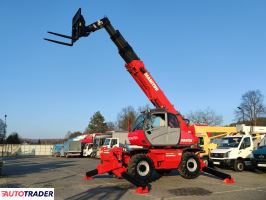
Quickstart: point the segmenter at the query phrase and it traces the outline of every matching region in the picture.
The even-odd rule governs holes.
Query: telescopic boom
[[[59,41],[44,38],[45,40],[59,44],[71,46],[81,37],[86,37],[90,35],[90,33],[97,31],[103,28],[107,31],[111,39],[117,47],[120,55],[126,63],[125,67],[134,79],[138,84],[149,99],[156,108],[163,108],[172,113],[177,115],[179,122],[181,126],[185,126],[187,124],[179,113],[174,107],[165,95],[151,75],[147,70],[142,62],[133,49],[124,38],[119,31],[114,28],[107,17],[105,17],[91,24],[86,26],[84,18],[81,14],[81,9],[79,9],[73,18],[72,25],[72,36],[69,36],[52,32],[47,33],[51,34],[65,38],[71,39],[71,43],[67,43]]]

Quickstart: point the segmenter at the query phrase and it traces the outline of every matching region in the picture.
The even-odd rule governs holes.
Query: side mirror
[[[184,120],[188,126],[190,124],[190,120],[188,119],[184,119]]]

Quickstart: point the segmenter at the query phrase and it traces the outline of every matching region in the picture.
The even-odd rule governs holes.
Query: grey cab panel
[[[151,117],[150,123],[148,127],[145,131],[146,134],[145,134],[150,143],[154,146],[176,145],[179,143],[180,135],[180,131],[179,124],[177,120],[176,116],[170,113],[167,113],[163,112],[165,113],[153,113]]]

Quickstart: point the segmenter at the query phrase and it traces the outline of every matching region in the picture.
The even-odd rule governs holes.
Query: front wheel
[[[90,157],[95,158],[96,156],[96,152],[95,151],[91,153]]]
[[[234,170],[238,172],[242,172],[244,169],[244,162],[242,160],[238,159],[239,160],[235,160],[234,165]]]
[[[188,179],[193,179],[199,176],[200,174],[200,163],[199,158],[193,153],[187,152],[183,154],[181,162],[178,169],[179,172],[182,177]]]
[[[137,154],[133,156],[132,157],[129,162],[128,167],[128,173],[134,177],[149,182],[153,181],[152,180],[152,176],[154,169],[152,160],[147,156],[144,154]]]

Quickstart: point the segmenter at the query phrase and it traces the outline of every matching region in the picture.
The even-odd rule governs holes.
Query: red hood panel
[[[146,147],[150,147],[151,145],[147,139],[145,135],[143,130],[135,130],[137,131],[129,132],[128,134],[128,138],[131,145],[136,145]]]

